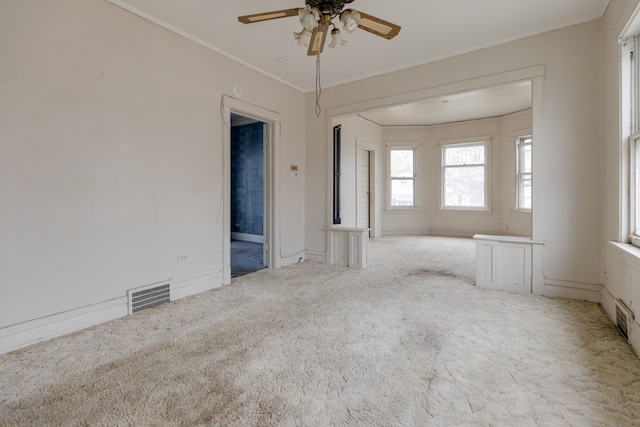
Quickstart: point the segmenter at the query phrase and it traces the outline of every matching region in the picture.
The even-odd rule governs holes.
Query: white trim
[[[540,65],[517,70],[509,71],[486,76],[408,92],[331,108],[327,109],[327,117],[335,117],[347,114],[355,114],[383,107],[389,107],[418,101],[433,97],[448,95],[454,93],[470,91],[499,85],[538,78],[542,78],[545,73],[545,69],[544,65]]]
[[[620,253],[623,260],[626,261],[635,267],[640,269],[640,248],[637,247],[629,243],[625,243],[610,241],[609,244],[618,249]]]
[[[368,142],[358,138],[356,138],[356,154],[359,149],[364,150],[369,152],[369,219],[370,236],[372,237],[380,235],[380,227],[377,227],[378,222],[378,209],[376,208],[376,204],[379,197],[378,190],[376,183],[379,173],[377,165],[380,146]],[[358,205],[356,202],[356,223],[358,216]],[[357,175],[356,177],[356,197],[357,195]],[[357,153],[356,155],[356,175],[357,171]]]
[[[258,243],[264,243],[264,236],[260,235],[256,235],[244,233],[235,232],[231,232],[231,239],[233,240],[249,242]]]
[[[636,354],[640,357],[640,325],[635,318],[628,323],[628,341],[631,346],[634,350]]]
[[[546,207],[546,200],[544,194],[552,188],[553,183],[548,183],[540,171],[551,157],[547,149],[548,145],[545,137],[544,126],[544,75],[532,78],[532,136],[537,142],[532,154],[533,175],[539,177],[532,184],[532,202],[533,208],[531,214],[531,238],[537,240],[544,240],[544,222]],[[532,293],[537,294],[543,293],[544,283],[544,246],[535,244],[532,248]]]
[[[386,155],[386,200],[385,211],[414,211],[422,208],[422,201],[420,196],[421,192],[420,165],[420,161],[421,149],[423,145],[423,141],[411,142],[399,142],[389,141],[385,143]],[[393,178],[391,175],[391,151],[396,150],[413,150],[413,177],[397,177]],[[402,179],[413,180],[413,187],[414,191],[413,198],[413,205],[409,206],[394,206],[391,204],[392,194],[392,179]]]
[[[265,206],[264,224],[265,228],[264,241],[267,245],[265,253],[265,265],[269,268],[279,268],[286,264],[283,260],[284,256],[276,257],[280,250],[280,200],[279,196],[280,180],[280,117],[279,113],[224,95],[222,99],[223,131],[223,231],[223,284],[231,283],[230,255],[231,225],[231,182],[230,169],[231,131],[230,120],[231,112],[255,118],[266,123],[269,130],[268,141],[264,153],[266,167],[264,172],[265,188],[264,200]]]
[[[413,236],[426,236],[430,235],[429,229],[400,229],[396,230],[392,229],[387,229],[382,232],[382,236],[402,236],[406,235]]]
[[[436,214],[447,214],[470,215],[485,215],[489,216],[494,214],[495,210],[491,209],[481,208],[476,209],[468,207],[450,207],[442,208],[438,207],[440,208],[436,208]]]
[[[441,139],[437,140],[437,145],[441,146],[442,145],[462,145],[467,144],[472,145],[475,143],[483,143],[492,142],[493,135],[475,135],[477,136],[472,136],[457,138]]]
[[[476,136],[441,140],[437,141],[440,148],[440,183],[439,187],[440,191],[440,202],[438,210],[442,211],[446,211],[450,210],[454,211],[458,210],[469,211],[492,211],[492,192],[491,188],[492,164],[491,160],[493,140],[492,135],[485,135],[483,136]],[[445,205],[445,169],[452,168],[476,167],[481,165],[484,169],[484,205],[480,207],[466,206],[457,206]],[[484,146],[484,164],[462,165],[445,165],[445,152],[448,148],[466,146],[480,146]]]
[[[0,330],[0,354],[8,352],[74,332],[96,325],[123,317],[128,316],[128,296],[121,297],[85,306],[60,313],[2,328]],[[171,283],[171,301],[193,295],[222,286],[223,272],[215,273],[178,282]]]
[[[474,236],[474,240],[482,240],[502,242],[517,243],[523,243],[535,245],[543,245],[547,243],[543,241],[535,241],[527,237],[516,236],[500,235],[476,234]]]
[[[458,229],[436,228],[430,228],[429,233],[430,236],[458,237],[473,239],[477,234],[477,230],[464,230]]]
[[[222,272],[218,272],[202,276],[172,283],[171,288],[171,301],[177,300],[189,296],[197,294],[223,286],[223,276]]]
[[[556,297],[595,302],[600,304],[602,294],[603,286],[598,284],[592,284],[582,283],[560,280],[556,280],[545,278],[542,293],[542,295]]]
[[[4,353],[67,334],[128,315],[128,301],[127,296],[118,298],[74,309],[68,311],[21,323],[0,329],[0,354]]]
[[[424,142],[422,141],[385,141],[385,144],[384,142],[386,148],[419,148],[423,146]]]
[[[305,254],[305,259],[310,261],[312,262],[316,262],[326,264],[327,257],[326,253],[317,251],[306,251]]]
[[[526,136],[532,136],[532,129],[530,128],[526,128],[528,129],[516,130],[511,133],[511,137],[514,138],[520,138]]]
[[[529,133],[515,132],[511,135],[515,142],[515,160],[516,158],[515,167],[516,186],[515,197],[515,212],[525,212],[529,213],[533,210],[530,208],[523,208],[520,206],[522,191],[522,175],[531,175],[530,181],[533,186],[533,167],[530,172],[521,172],[522,160],[522,153],[523,147],[528,146],[533,150],[533,137],[531,132],[529,129]],[[531,142],[527,143],[522,141],[528,138]]]
[[[387,214],[414,214],[424,212],[425,210],[424,208],[408,207],[388,207],[383,210]]]
[[[624,17],[628,16],[625,24],[618,38],[620,43],[629,37],[632,37],[640,31],[640,5],[630,2],[627,7],[621,21],[624,21]]]

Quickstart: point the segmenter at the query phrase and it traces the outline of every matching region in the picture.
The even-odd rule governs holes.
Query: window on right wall
[[[442,145],[442,209],[487,209],[487,145],[486,141]]]
[[[623,168],[622,182],[628,182],[628,188],[625,192],[628,197],[628,216],[627,222],[628,226],[622,233],[628,233],[628,242],[640,248],[640,107],[640,75],[638,71],[640,64],[640,60],[637,52],[640,45],[640,35],[635,34],[621,40],[621,84],[622,118],[621,129],[626,145],[623,156],[628,163],[629,168]],[[625,237],[621,237],[624,242]]]
[[[531,135],[518,137],[516,140],[517,150],[517,171],[517,207],[516,205],[517,211],[530,212],[532,208],[532,139]]]

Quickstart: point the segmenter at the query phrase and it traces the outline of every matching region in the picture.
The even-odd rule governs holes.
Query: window
[[[389,156],[390,196],[389,207],[416,207],[416,153],[417,148],[389,148]]]
[[[443,209],[487,209],[486,184],[486,160],[487,144],[483,142],[472,142],[470,143],[444,145],[442,149],[442,203]]]
[[[531,211],[532,207],[532,137],[530,135],[517,138],[517,211]]]
[[[625,113],[622,122],[622,130],[628,142],[628,151],[629,167],[628,172],[629,192],[628,227],[629,241],[636,246],[640,246],[640,116],[639,101],[640,97],[639,86],[640,77],[638,73],[638,67],[639,63],[637,49],[639,45],[639,35],[634,35],[622,41],[622,62],[621,67],[623,87],[622,108]]]

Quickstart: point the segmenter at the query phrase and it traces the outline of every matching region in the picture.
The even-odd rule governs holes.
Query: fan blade
[[[391,39],[397,35],[400,32],[401,28],[400,26],[381,19],[367,14],[359,11],[361,18],[359,28],[386,39]]]
[[[319,55],[323,50],[325,43],[326,38],[329,31],[329,26],[321,24],[314,28],[312,33],[307,55],[312,56]]]
[[[242,16],[238,16],[238,21],[247,24],[269,20],[276,19],[293,16],[298,16],[299,8],[292,8],[294,9],[289,9],[274,11]]]

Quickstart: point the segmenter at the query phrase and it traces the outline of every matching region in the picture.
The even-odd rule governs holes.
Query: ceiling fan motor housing
[[[334,16],[340,13],[344,7],[344,5],[352,2],[355,0],[306,0],[306,4],[313,8],[317,8],[323,16],[324,15]]]

